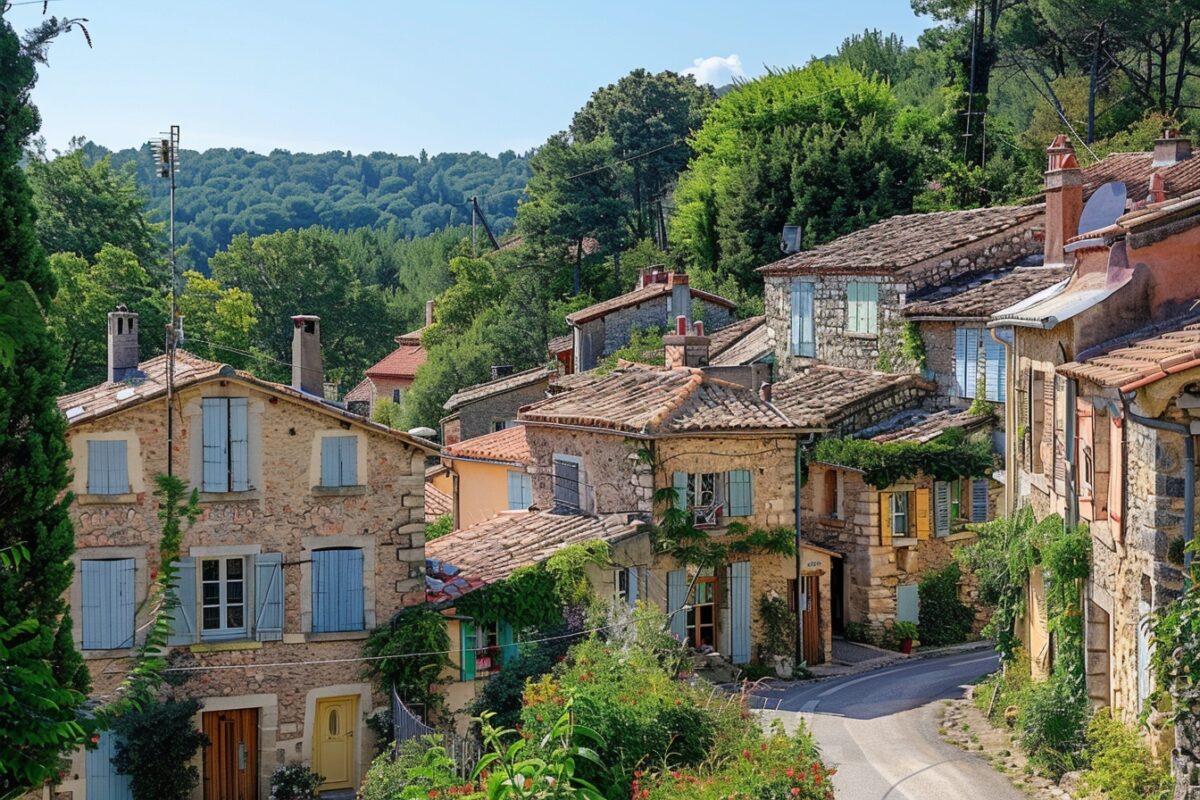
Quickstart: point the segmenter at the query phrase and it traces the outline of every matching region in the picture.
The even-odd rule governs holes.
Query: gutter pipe
[[[796,594],[795,598],[796,610],[796,634],[794,664],[798,666],[803,662],[803,599],[802,560],[802,493],[804,454],[806,448],[812,445],[817,435],[810,432],[807,436],[797,435],[796,440],[794,489],[795,549]]]

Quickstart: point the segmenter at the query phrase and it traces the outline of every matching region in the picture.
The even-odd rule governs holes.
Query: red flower
[[[743,758],[748,759],[751,757],[751,751],[747,749],[743,750],[742,754]]]
[[[790,778],[793,778],[795,775],[795,770],[789,767],[785,771],[785,775]]]
[[[799,796],[802,790],[798,787],[793,787],[790,792],[792,796]]]

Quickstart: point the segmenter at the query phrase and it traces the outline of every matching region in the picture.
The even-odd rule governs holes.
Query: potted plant
[[[782,679],[789,679],[793,677],[794,665],[793,638],[792,623],[794,619],[785,600],[773,592],[761,598],[759,612],[764,634],[762,647],[764,660],[772,666],[777,676]]]
[[[919,641],[917,640],[918,630],[916,625],[909,621],[898,621],[894,623],[893,630],[894,635],[899,641],[900,652],[907,654],[911,653],[914,646],[919,646]]]

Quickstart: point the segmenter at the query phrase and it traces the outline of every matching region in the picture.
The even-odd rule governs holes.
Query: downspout
[[[1076,483],[1076,405],[1077,385],[1075,379],[1065,379],[1065,396],[1064,444],[1066,507],[1064,526],[1066,530],[1073,528],[1079,521],[1078,504],[1078,495]]]
[[[1017,371],[1017,358],[1015,350],[1015,334],[1012,343],[1006,341],[997,335],[999,328],[988,328],[989,336],[1004,348],[1006,361],[1005,422],[1005,448],[1004,459],[1006,479],[1005,484],[1005,506],[1007,515],[1015,514],[1017,499],[1016,484],[1017,478],[1016,459],[1014,443],[1019,430],[1017,419],[1018,411],[1011,399],[1015,392],[1010,388],[1014,386],[1014,375],[1019,383],[1020,377]],[[1024,444],[1022,439],[1017,446]]]
[[[1191,570],[1192,556],[1189,545],[1194,536],[1195,484],[1195,446],[1193,437],[1189,426],[1142,416],[1133,412],[1130,405],[1135,393],[1120,392],[1125,418],[1151,429],[1174,432],[1182,436],[1184,444],[1184,571],[1185,586]],[[1126,517],[1122,516],[1122,525],[1126,525]],[[1124,443],[1127,447],[1127,432]]]
[[[806,448],[814,442],[816,434],[810,433],[806,435],[796,435],[794,490],[795,544],[795,563],[796,583],[795,596],[796,618],[796,636],[794,662],[797,666],[803,663],[803,599],[802,560],[802,496],[804,455]]]

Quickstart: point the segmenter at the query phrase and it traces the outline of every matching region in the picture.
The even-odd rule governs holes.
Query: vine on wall
[[[812,452],[812,460],[855,469],[863,471],[865,481],[879,490],[922,473],[943,481],[984,476],[993,467],[993,447],[990,441],[982,437],[970,437],[961,430],[953,428],[930,442],[877,442],[863,439],[845,438],[824,439],[818,442]]]

